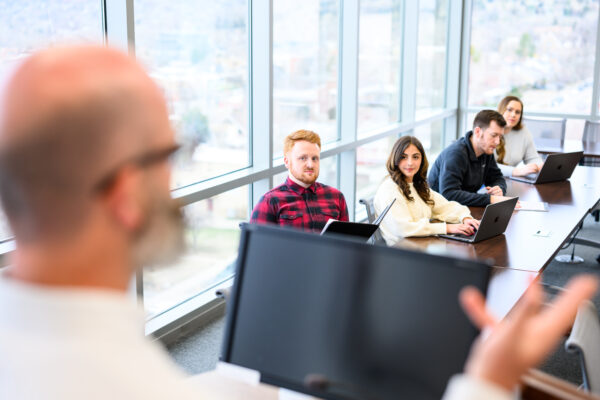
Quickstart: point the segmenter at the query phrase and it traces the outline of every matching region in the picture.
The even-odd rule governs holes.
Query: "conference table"
[[[580,140],[567,140],[538,138],[534,140],[537,151],[542,154],[547,154],[582,151],[584,152],[584,157],[595,158],[600,158],[600,142],[584,142]]]
[[[487,298],[488,306],[498,318],[504,317],[512,308],[520,298],[532,281],[540,277],[543,271],[562,247],[569,241],[587,215],[600,202],[600,168],[577,166],[571,178],[566,181],[534,185],[507,179],[507,196],[518,196],[520,200],[535,202],[548,202],[548,212],[519,210],[515,211],[504,234],[475,244],[471,244],[437,237],[405,238],[395,246],[424,251],[428,253],[482,260],[487,260],[493,267]],[[481,218],[484,208],[480,207],[471,207],[471,213],[476,218]]]
[[[418,249],[431,253],[489,260],[494,266],[534,272],[541,272],[548,265],[559,250],[577,229],[579,225],[591,210],[600,200],[600,168],[577,166],[571,178],[565,181],[534,185],[507,179],[507,196],[518,196],[521,201],[548,202],[548,212],[518,210],[514,211],[505,233],[479,243],[471,244],[437,237],[407,238],[397,243],[398,247]],[[481,218],[484,208],[480,207],[471,207],[471,213],[476,218]]]

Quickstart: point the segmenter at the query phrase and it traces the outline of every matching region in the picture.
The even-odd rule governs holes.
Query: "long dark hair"
[[[518,130],[522,129],[522,119],[524,110],[523,103],[518,97],[514,96],[505,96],[500,102],[498,106],[498,111],[500,114],[504,114],[510,102],[513,101],[519,102],[521,105],[521,112],[518,123],[511,129]],[[504,137],[501,137],[500,142],[496,149],[497,158],[497,162],[504,165],[504,158],[506,154],[505,143]]]
[[[413,136],[401,136],[395,143],[386,164],[386,167],[393,181],[397,184],[408,201],[415,201],[410,194],[409,186],[405,179],[404,175],[400,170],[398,166],[407,147],[414,145],[421,154],[422,158],[419,169],[413,178],[413,184],[420,198],[426,203],[432,205],[434,204],[427,181],[428,163],[423,146],[419,140]]]

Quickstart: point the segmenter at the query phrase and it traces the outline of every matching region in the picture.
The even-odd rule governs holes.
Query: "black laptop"
[[[533,184],[538,184],[547,183],[565,180],[570,178],[575,168],[583,156],[583,151],[577,151],[579,152],[557,153],[548,155],[541,169],[538,173],[519,177],[513,176],[509,176],[510,179]]]
[[[502,234],[506,229],[516,205],[518,201],[518,196],[507,200],[492,204],[489,204],[485,209],[480,224],[479,228],[474,235],[452,234],[445,234],[439,235],[440,237],[472,243],[476,243]]]
[[[390,204],[385,208],[377,219],[372,223],[362,223],[341,221],[333,220],[334,219],[329,220],[321,232],[321,235],[337,234],[353,236],[359,238],[363,238],[366,240],[370,239],[372,235],[376,232],[385,216],[396,200],[395,197]]]
[[[473,285],[485,294],[490,271],[489,265],[483,262],[386,247],[374,246],[333,236],[319,236],[290,229],[261,225],[244,225],[239,248],[235,285],[227,306],[227,322],[221,357],[222,361],[258,371],[261,381],[325,399],[429,400],[441,398],[450,377],[462,371],[472,343],[478,333],[459,306],[458,293],[465,285]]]

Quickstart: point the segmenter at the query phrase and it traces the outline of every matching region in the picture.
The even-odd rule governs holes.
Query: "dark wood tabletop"
[[[520,200],[549,202],[548,212],[530,211],[515,211],[504,234],[475,244],[470,244],[433,236],[421,238],[407,238],[399,242],[397,246],[418,249],[431,253],[466,257],[476,259],[488,259],[496,266],[526,271],[541,272],[576,230],[579,224],[600,199],[600,168],[577,166],[570,180],[538,185],[533,185],[507,179],[507,196],[519,196]],[[472,214],[475,218],[481,218],[484,208],[471,208]]]
[[[561,141],[558,139],[535,139],[535,143],[537,151],[542,154],[547,154],[568,152],[583,151],[585,157],[600,158],[600,143],[596,142],[583,142],[580,140],[567,140]]]

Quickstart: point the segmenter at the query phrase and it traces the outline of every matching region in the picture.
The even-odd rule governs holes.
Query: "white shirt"
[[[388,245],[393,245],[404,237],[433,235],[446,233],[446,223],[461,223],[464,218],[471,216],[468,208],[454,201],[449,201],[437,192],[430,190],[430,195],[434,205],[426,204],[417,193],[412,183],[409,184],[410,194],[414,201],[408,201],[397,184],[388,176],[379,187],[374,198],[374,206],[377,216],[391,203],[392,199],[397,199],[380,225],[382,235]],[[431,219],[436,219],[444,222],[432,224]]]
[[[505,155],[503,160],[504,164],[497,163],[504,176],[512,176],[513,169],[520,163],[528,164],[533,163],[540,164],[542,160],[537,152],[531,133],[524,125],[521,130],[515,130],[513,129],[503,136],[505,143]],[[499,159],[495,151],[494,156],[496,160]]]
[[[165,351],[144,336],[144,314],[125,294],[110,291],[74,289],[56,289],[21,283],[2,278],[0,273],[0,399],[38,400],[101,399],[144,399],[200,399],[199,392],[194,389],[184,373],[178,370]]]

